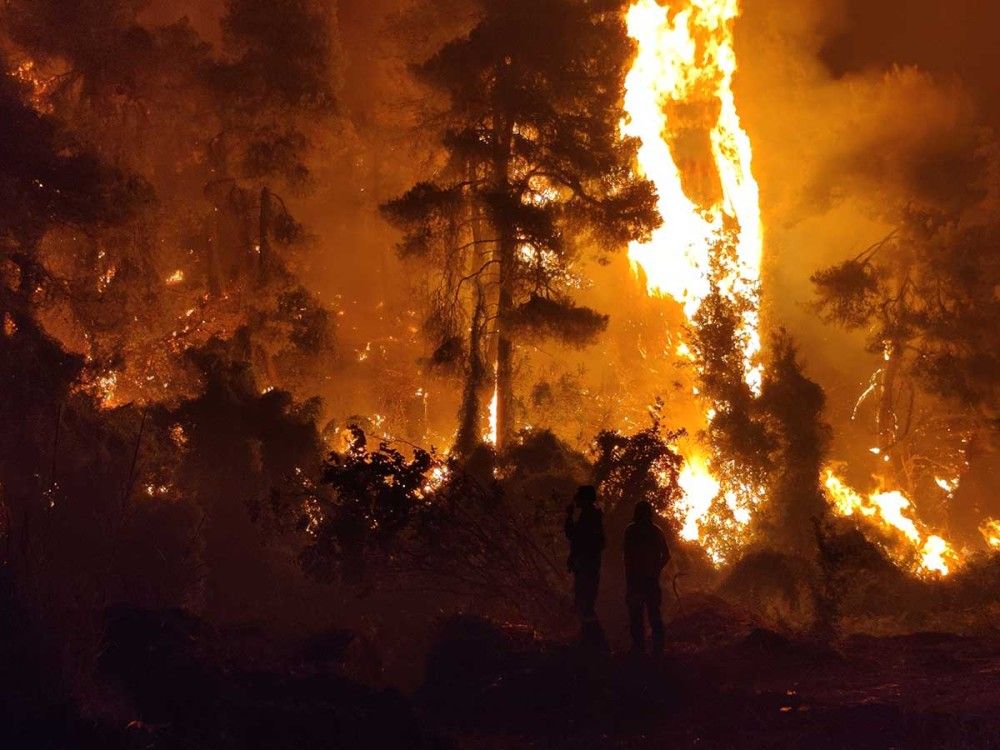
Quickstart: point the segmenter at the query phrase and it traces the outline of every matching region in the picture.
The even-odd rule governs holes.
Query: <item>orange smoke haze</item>
[[[517,376],[522,426],[550,428],[573,446],[584,450],[600,429],[634,430],[648,425],[647,406],[662,397],[667,424],[696,432],[705,425],[705,407],[691,397],[696,378],[685,353],[684,328],[704,291],[702,277],[708,258],[706,239],[720,228],[723,213],[740,219],[740,278],[762,283],[761,307],[745,322],[753,343],[746,352],[748,379],[759,381],[758,350],[768,331],[782,324],[799,341],[808,374],[822,385],[829,398],[827,417],[836,430],[832,456],[850,465],[843,478],[865,507],[879,470],[865,415],[852,421],[855,404],[880,362],[853,336],[824,325],[814,315],[810,275],[851,256],[889,233],[903,204],[913,201],[972,212],[984,199],[977,187],[1000,112],[991,11],[970,0],[947,6],[927,0],[868,3],[857,0],[744,0],[739,8],[734,0],[636,0],[631,33],[644,44],[630,83],[626,132],[644,139],[641,166],[658,185],[665,224],[652,243],[625,248],[592,248],[576,261],[580,302],[612,315],[608,333],[595,347],[579,351],[553,343],[521,350]],[[453,437],[459,395],[453,381],[429,368],[420,308],[421,275],[394,255],[395,234],[378,216],[378,205],[441,166],[429,118],[440,104],[409,75],[408,67],[469,26],[474,13],[472,0],[339,0],[334,17],[337,60],[333,71],[340,107],[330,130],[313,134],[321,146],[311,166],[316,190],[295,199],[297,213],[315,238],[293,268],[337,315],[337,361],[313,390],[325,400],[324,420],[339,428],[358,415],[370,415],[372,430],[445,449]],[[710,50],[715,74],[702,81],[675,74],[643,34],[677,21],[693,8],[715,23]],[[692,143],[674,131],[674,150],[714,154],[708,176],[665,146],[663,112],[648,95],[654,86],[690,104],[685,116],[719,118],[709,143]],[[141,19],[152,26],[187,17],[203,38],[218,45],[223,0],[151,0]],[[692,461],[681,480],[690,490],[680,521],[686,538],[697,534],[697,519],[718,487],[692,440],[684,449]],[[960,547],[945,531],[964,484],[934,497],[907,499],[919,523],[921,548],[939,536]],[[163,276],[168,286],[184,281],[171,267]],[[982,543],[975,518],[966,543]],[[955,563],[935,542],[928,552]],[[680,48],[692,41],[681,35],[671,41]],[[986,507],[985,515],[1000,516],[1000,507]]]

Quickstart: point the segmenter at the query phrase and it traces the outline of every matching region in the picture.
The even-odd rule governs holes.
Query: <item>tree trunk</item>
[[[482,352],[486,313],[486,303],[484,291],[477,282],[475,296],[475,302],[471,326],[467,369],[459,415],[459,425],[454,452],[461,457],[468,457],[482,441],[482,393],[486,378],[486,368]]]
[[[514,293],[517,235],[511,219],[504,206],[505,200],[512,200],[510,178],[513,138],[515,127],[514,121],[498,116],[495,127],[495,149],[493,159],[493,185],[500,204],[495,210],[493,220],[499,241],[496,250],[499,280],[499,287],[495,329],[497,354],[496,359],[496,448],[498,453],[503,453],[507,448],[515,432],[513,384],[514,368],[514,345],[511,329],[511,323],[514,310]],[[495,105],[497,115],[504,111],[499,97]],[[497,85],[502,90],[503,72]]]
[[[497,354],[496,377],[497,400],[496,411],[497,435],[496,448],[501,454],[508,446],[515,432],[514,415],[513,377],[514,361],[514,344],[510,329],[511,318],[514,310],[513,288],[513,276],[515,257],[515,242],[508,237],[502,237],[498,252],[500,274],[496,332],[497,330]]]
[[[459,428],[456,436],[455,451],[459,456],[469,456],[483,440],[482,420],[483,408],[483,393],[487,375],[484,340],[488,324],[487,318],[488,308],[486,290],[481,278],[476,277],[474,281],[473,310],[468,343],[469,349],[462,400],[459,412]],[[490,251],[483,239],[481,206],[470,200],[470,223],[475,250],[473,254],[473,271],[483,268],[490,258]],[[475,175],[474,167],[470,166],[468,171],[470,183]]]
[[[271,193],[268,187],[263,186],[260,193],[260,204],[258,234],[258,249],[257,270],[258,282],[262,284],[266,281],[267,274],[273,266],[273,262],[270,238],[272,232],[273,212]]]

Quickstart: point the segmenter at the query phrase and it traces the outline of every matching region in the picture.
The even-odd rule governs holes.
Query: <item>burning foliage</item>
[[[421,80],[448,99],[440,115],[439,141],[447,155],[442,171],[384,206],[384,214],[404,231],[400,252],[428,260],[440,317],[449,321],[448,338],[459,335],[467,342],[466,392],[460,412],[460,450],[468,453],[480,432],[475,426],[488,385],[494,385],[497,446],[503,449],[517,430],[514,399],[515,353],[524,332],[555,334],[581,344],[603,328],[600,315],[567,302],[580,282],[574,266],[584,230],[617,244],[645,236],[658,224],[651,184],[633,173],[630,165],[638,143],[619,133],[622,69],[631,51],[617,3],[573,3],[562,0],[539,2],[485,2],[478,22],[467,35],[447,43],[417,69]],[[540,26],[549,30],[544,36],[534,33]]]
[[[608,326],[608,316],[589,309],[532,294],[528,300],[516,308],[512,314],[511,325],[515,330],[543,338],[560,338],[567,343],[581,347],[593,344]]]
[[[350,710],[400,718],[417,747],[426,740],[395,703],[330,674],[322,658],[277,656],[260,677],[228,663],[217,640],[240,642],[231,626],[253,622],[291,634],[348,626],[359,633],[312,643],[359,642],[419,659],[413,633],[451,612],[431,656],[427,700],[450,698],[447,681],[478,686],[507,673],[562,679],[578,664],[522,624],[565,642],[574,628],[565,567],[564,508],[578,485],[596,484],[607,523],[605,598],[622,599],[620,540],[637,501],[649,501],[665,524],[672,550],[673,644],[736,662],[762,652],[792,661],[812,652],[791,639],[918,626],[977,633],[996,606],[1000,510],[992,498],[998,441],[1000,227],[995,219],[995,154],[955,155],[958,170],[981,168],[971,185],[936,204],[925,190],[879,216],[893,231],[863,252],[822,269],[806,252],[821,322],[847,330],[858,351],[846,371],[801,354],[799,329],[772,312],[782,273],[765,274],[765,231],[753,144],[738,107],[737,3],[730,0],[449,0],[448,4],[390,3],[394,43],[421,62],[367,66],[343,57],[360,43],[341,34],[365,5],[318,0],[221,0],[194,20],[133,0],[9,0],[0,11],[0,383],[0,630],[33,634],[1,649],[41,706],[48,691],[103,718],[97,723],[193,746],[229,738],[230,720],[252,741],[245,706],[274,705],[273,676],[312,694],[311,673]],[[388,116],[341,79],[348,74],[407,90],[422,108]],[[197,683],[197,692],[174,702],[169,680]],[[406,120],[406,148],[383,134]],[[571,698],[592,701],[597,689],[584,683]],[[843,392],[852,393],[850,416],[836,412]],[[376,280],[355,286],[357,266]],[[669,698],[662,674],[648,682]],[[375,657],[365,678],[381,679]]]
[[[616,507],[624,505],[626,511],[631,511],[627,504],[644,500],[650,503],[659,514],[665,516],[673,514],[675,505],[682,493],[679,484],[679,475],[683,460],[671,446],[684,435],[683,431],[670,431],[663,428],[657,411],[653,411],[653,424],[647,429],[632,435],[624,435],[618,432],[606,431],[596,436],[594,474],[606,499]]]
[[[498,613],[512,609],[528,619],[553,621],[565,616],[561,586],[560,544],[557,538],[559,505],[547,507],[522,493],[530,486],[530,462],[518,462],[516,472],[502,485],[475,476],[470,469],[417,449],[410,458],[384,442],[370,451],[365,434],[354,426],[346,452],[332,454],[323,471],[323,485],[305,500],[292,498],[287,510],[309,540],[301,560],[307,572],[324,579],[341,578],[361,587],[427,590],[457,601],[474,600]],[[566,449],[553,445],[544,448],[525,442],[519,450],[541,457],[558,455]]]

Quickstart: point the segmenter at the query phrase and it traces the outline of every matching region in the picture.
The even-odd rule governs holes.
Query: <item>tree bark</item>
[[[501,205],[496,208],[494,218],[499,240],[496,251],[499,279],[499,287],[496,317],[496,390],[497,394],[496,415],[496,448],[498,453],[504,453],[515,433],[513,385],[514,369],[514,343],[511,330],[511,322],[514,308],[517,238],[516,229],[504,203],[513,199],[510,180],[511,154],[515,122],[498,117],[495,133],[495,146],[493,170],[494,189]]]
[[[456,436],[455,451],[459,456],[469,456],[483,440],[482,420],[483,408],[483,392],[487,377],[486,356],[484,340],[488,324],[487,317],[488,309],[486,289],[482,279],[478,276],[474,279],[473,308],[468,343],[469,347],[465,381],[459,415],[459,428]],[[490,258],[490,248],[484,243],[482,210],[475,200],[470,200],[469,205],[470,224],[475,250],[473,254],[473,270],[483,268]],[[475,167],[471,164],[467,170],[470,185],[475,177]]]
[[[513,286],[513,267],[515,259],[515,242],[508,237],[501,239],[498,255],[500,271],[498,310],[497,311],[497,353],[496,376],[497,398],[496,414],[497,430],[497,451],[502,453],[508,446],[515,432],[514,421],[513,371],[514,367],[514,342],[509,328],[514,309]]]
[[[886,481],[891,485],[895,485],[899,477],[897,447],[897,429],[896,398],[901,370],[901,358],[898,346],[895,342],[888,342],[886,346],[882,371],[881,390],[877,414],[878,446],[884,465],[883,471]]]
[[[459,426],[455,446],[455,454],[464,457],[469,456],[482,441],[482,392],[486,377],[486,369],[482,349],[486,314],[485,294],[477,281],[470,334],[467,369],[459,415]]]

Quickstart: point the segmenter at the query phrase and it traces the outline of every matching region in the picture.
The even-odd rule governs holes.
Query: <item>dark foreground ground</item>
[[[460,617],[445,623],[429,655],[424,683],[413,695],[363,684],[378,679],[369,649],[342,632],[296,644],[277,644],[254,632],[219,632],[179,612],[114,612],[97,668],[101,688],[86,711],[70,700],[58,700],[30,673],[27,654],[6,649],[0,748],[357,748],[789,748],[1000,748],[1000,641],[929,633],[883,638],[851,636],[827,645],[787,638],[761,628],[735,626],[730,612],[708,608],[673,621],[668,655],[657,659],[588,655],[572,645],[545,643],[526,630]]]
[[[452,658],[433,658],[424,692],[424,705],[460,747],[635,748],[643,747],[756,748],[1000,748],[1000,642],[929,633],[883,638],[854,636],[826,645],[791,640],[763,629],[753,629],[728,643],[717,642],[729,623],[712,621],[714,613],[701,612],[676,623],[671,653],[660,659],[611,658],[588,661],[569,648],[536,648],[526,638],[518,655],[497,657],[507,668],[474,667],[470,658],[454,658],[465,649],[453,648]],[[468,656],[479,650],[466,632]]]

